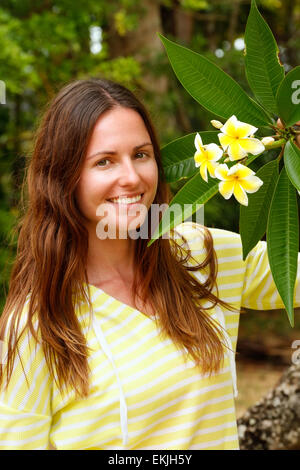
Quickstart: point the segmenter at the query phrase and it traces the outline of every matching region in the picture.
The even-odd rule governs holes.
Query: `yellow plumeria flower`
[[[248,206],[248,198],[246,193],[254,193],[260,188],[263,183],[263,181],[255,175],[255,173],[249,168],[239,163],[230,168],[230,170],[226,164],[220,164],[216,170],[215,169],[215,174],[218,179],[222,180],[219,184],[219,191],[225,199],[229,199],[233,194],[239,203],[243,205]]]
[[[222,157],[223,153],[222,149],[217,146],[217,145],[213,143],[205,145],[202,144],[202,140],[199,134],[197,132],[194,142],[196,149],[197,149],[194,155],[195,165],[196,167],[200,167],[200,173],[202,178],[207,182],[208,181],[207,170],[211,177],[215,177],[215,170],[219,164],[215,163]]]
[[[248,152],[254,155],[264,152],[265,148],[262,142],[258,139],[251,137],[257,130],[257,128],[249,124],[237,120],[236,116],[233,115],[229,118],[221,129],[221,133],[218,136],[223,150],[227,152],[231,161],[239,160],[247,156]]]

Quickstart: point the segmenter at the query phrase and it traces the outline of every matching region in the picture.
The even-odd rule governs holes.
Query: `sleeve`
[[[250,252],[244,261],[242,258],[242,243],[240,235],[237,233],[221,229],[207,228],[212,235],[218,262],[218,276],[217,281],[220,295],[222,299],[238,306],[258,310],[284,309],[285,307],[279,294],[273,279],[268,259],[267,244],[265,241],[260,241]],[[176,230],[180,235],[175,237],[182,247],[186,246],[181,239],[181,235],[185,236],[194,257],[199,264],[205,259],[206,253],[203,242],[203,226],[193,222],[185,222],[176,227]],[[298,255],[298,266],[294,300],[294,307],[300,307],[300,252]],[[193,274],[201,281],[205,280],[209,272],[204,270]]]
[[[41,344],[36,342],[28,328],[23,332],[18,345],[19,354],[16,352],[11,378],[7,388],[3,386],[6,385],[6,372],[5,365],[6,361],[5,352],[8,327],[6,327],[6,332],[4,340],[2,343],[4,354],[2,354],[2,362],[4,371],[4,375],[0,390],[0,450],[47,450],[49,447],[49,436],[52,418],[51,417],[51,385],[50,374],[46,364]],[[25,323],[23,312],[19,327],[21,332]]]
[[[281,309],[285,308],[277,289],[272,276],[268,259],[267,244],[265,241],[260,241],[251,251],[248,255],[245,261],[246,267],[243,286],[242,301],[241,306],[257,310],[262,310]],[[295,290],[294,299],[294,307],[300,307],[300,252],[298,255],[298,266]]]

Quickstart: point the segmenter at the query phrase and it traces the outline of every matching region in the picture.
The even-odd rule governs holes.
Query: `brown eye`
[[[147,156],[147,153],[143,152],[139,152],[135,155],[137,156],[138,155]]]
[[[107,159],[103,159],[99,161],[95,164],[98,166],[103,167],[107,166],[104,164],[103,165],[101,164],[105,162],[108,161]]]

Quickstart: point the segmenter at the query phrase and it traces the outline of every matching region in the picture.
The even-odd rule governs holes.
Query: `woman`
[[[145,108],[131,92],[118,84],[106,80],[91,79],[74,82],[64,87],[50,105],[39,128],[27,175],[28,201],[20,228],[17,257],[12,272],[9,292],[0,323],[0,333],[7,350],[6,363],[1,372],[0,419],[0,449],[46,449],[50,446],[59,449],[238,449],[238,442],[234,403],[236,388],[234,356],[240,306],[268,309],[283,307],[270,274],[265,243],[261,241],[243,262],[240,235],[222,230],[208,229],[191,222],[181,224],[166,238],[161,238],[147,248],[147,238],[130,236],[150,227],[153,207],[170,201],[170,194],[164,178],[157,138]],[[300,305],[299,280],[295,305]],[[141,210],[138,218],[134,209]]]

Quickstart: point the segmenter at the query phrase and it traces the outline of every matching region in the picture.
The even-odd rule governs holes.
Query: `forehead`
[[[118,107],[111,110],[107,111],[102,115],[100,117],[96,123],[91,137],[91,141],[97,140],[99,144],[104,145],[115,142],[132,141],[136,145],[138,140],[145,138],[151,139],[144,122],[139,113],[131,109]]]

